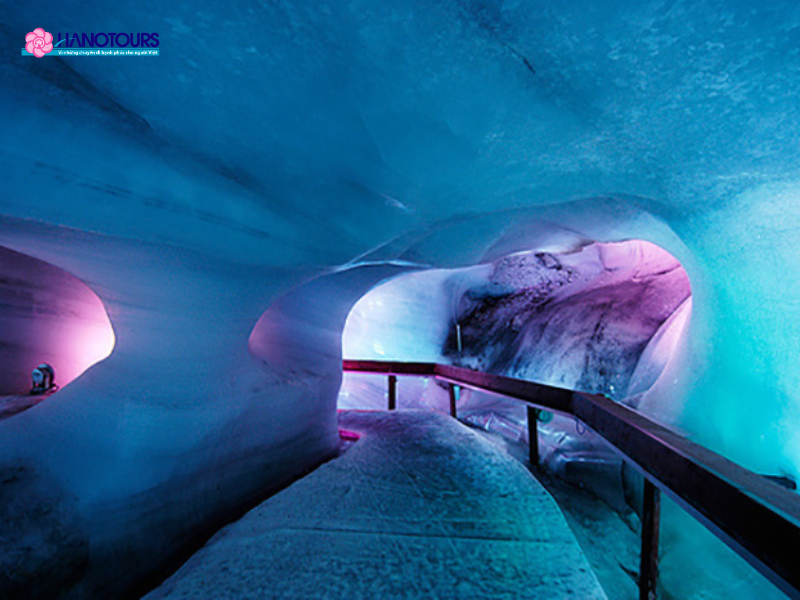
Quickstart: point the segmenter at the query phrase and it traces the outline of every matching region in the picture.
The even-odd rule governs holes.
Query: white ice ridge
[[[237,522],[221,530],[206,546],[146,599],[211,597],[221,599],[252,598],[519,598],[523,597],[600,599],[606,597],[555,501],[521,464],[503,450],[450,417],[430,412],[346,412],[340,413],[341,426],[362,436],[347,452],[255,508]]]

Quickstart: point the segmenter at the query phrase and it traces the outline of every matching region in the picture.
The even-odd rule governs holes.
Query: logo
[[[25,38],[26,44],[25,49],[28,53],[32,54],[38,58],[44,57],[45,55],[53,50],[53,35],[41,28],[37,28],[28,33]]]
[[[158,32],[146,33],[106,32],[92,33],[57,33],[57,40],[54,45],[54,35],[41,28],[36,28],[25,36],[26,45],[22,50],[22,56],[34,56],[40,59],[48,54],[52,56],[159,56],[159,36]]]

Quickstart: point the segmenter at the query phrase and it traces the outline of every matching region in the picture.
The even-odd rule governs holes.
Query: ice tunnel
[[[57,385],[64,387],[94,364],[108,357],[114,346],[114,333],[103,303],[87,285],[67,272],[45,262],[0,246],[0,329],[4,333],[0,350],[0,395],[16,395],[27,394],[31,387],[31,372],[39,363],[47,363],[54,367]]]
[[[31,368],[44,361],[55,366],[58,395],[0,424],[0,597],[136,598],[153,588],[217,529],[339,453],[338,407],[385,408],[385,381],[342,374],[342,358],[431,361],[609,395],[629,409],[751,472],[755,486],[800,480],[800,180],[800,15],[796,1],[575,0],[567,3],[517,0],[360,0],[334,4],[297,0],[144,4],[90,0],[46,4],[1,1],[0,131],[0,395],[27,391]],[[520,435],[520,415],[495,398],[466,390],[458,401],[466,420]],[[740,578],[698,562],[692,573],[707,573],[706,588],[672,587],[672,597],[741,597]],[[400,380],[400,406],[442,409],[445,388],[420,380]],[[545,430],[553,467],[584,450],[573,435],[562,444]],[[664,530],[676,574],[679,555],[701,556],[706,544],[674,544],[680,526]],[[54,38],[53,50],[40,57],[25,50],[34,37],[44,47]],[[147,53],[129,43],[148,35]]]
[[[592,393],[603,393],[634,406],[644,392],[656,383],[687,327],[691,311],[691,290],[687,273],[673,256],[652,243],[637,241],[613,243],[591,243],[566,253],[528,251],[514,254],[477,267],[409,273],[381,285],[360,299],[348,316],[343,335],[343,357],[350,359],[370,359],[447,362],[457,365]],[[346,384],[342,389],[345,408],[349,394]]]
[[[628,406],[638,407],[659,384],[672,359],[685,349],[692,302],[689,277],[677,259],[654,243],[635,240],[612,243],[587,242],[563,251],[521,251],[474,267],[417,271],[401,275],[372,289],[356,303],[347,318],[342,337],[343,358],[444,363],[585,392],[604,394]],[[624,505],[623,464],[599,438],[577,434],[572,421],[556,415],[553,422],[541,426],[543,460],[553,472],[579,485],[588,485],[587,470],[608,470],[595,491],[616,506]],[[459,417],[481,427],[527,443],[526,407],[490,394],[463,388],[457,400]],[[385,381],[370,375],[345,373],[339,397],[339,408],[383,410],[387,405]],[[446,386],[433,379],[404,378],[398,383],[402,407],[448,411]],[[650,403],[648,410],[658,414],[675,414],[675,406],[657,408]],[[667,394],[666,404],[677,400]]]

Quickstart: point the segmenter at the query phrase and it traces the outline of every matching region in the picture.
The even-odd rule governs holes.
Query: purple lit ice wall
[[[655,245],[645,242],[633,241],[613,244],[593,244],[571,254],[525,253],[507,257],[495,263],[485,285],[468,290],[458,298],[455,319],[461,331],[461,346],[459,350],[455,326],[451,327],[442,353],[455,364],[610,396],[619,399],[627,398],[630,380],[648,343],[670,317],[691,296],[689,279],[678,261]]]
[[[33,368],[45,361],[55,368],[57,383],[63,387],[76,378],[93,364],[109,356],[114,346],[115,336],[103,303],[83,282],[66,272],[43,261],[0,247],[0,329],[2,336],[0,347],[0,394],[24,393],[30,389],[30,374]]]

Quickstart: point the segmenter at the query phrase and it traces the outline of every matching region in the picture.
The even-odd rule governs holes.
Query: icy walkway
[[[239,521],[222,530],[176,574],[146,598],[456,598],[606,598],[555,502],[521,464],[473,431],[449,417],[428,412],[362,413],[340,413],[340,425],[363,436],[343,456],[326,464],[250,512]]]

